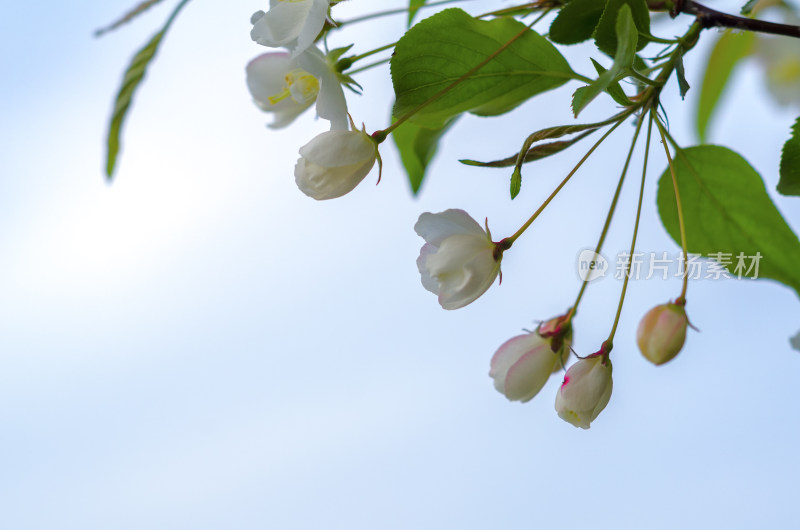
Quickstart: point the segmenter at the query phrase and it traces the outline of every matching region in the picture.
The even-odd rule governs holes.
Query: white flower
[[[641,352],[648,360],[657,365],[663,364],[674,358],[680,351],[684,344],[689,323],[684,306],[677,304],[671,303],[658,305],[647,312],[640,322],[637,331],[637,343]]]
[[[296,60],[290,58],[288,53],[276,52],[263,54],[252,60],[246,67],[247,85],[255,103],[264,111],[275,114],[275,120],[268,127],[277,129],[285,127],[289,124],[301,113],[314,103],[319,92],[319,81],[312,75],[299,67]]]
[[[261,55],[250,62],[247,67],[247,85],[254,100],[261,109],[275,114],[275,121],[268,126],[275,129],[287,126],[301,113],[316,101],[316,108],[319,116],[330,121],[332,130],[348,130],[347,107],[343,91],[335,72],[320,50],[313,46],[294,59],[284,52],[274,52]]]
[[[766,70],[766,76],[767,88],[776,101],[782,105],[793,105],[800,108],[800,43],[798,39],[782,36],[760,36],[757,42],[756,54],[758,58]],[[786,21],[791,24],[800,24],[796,17]]]
[[[340,197],[350,192],[365,178],[376,162],[378,154],[376,142],[363,131],[342,131],[336,130],[320,134],[299,150],[301,156],[295,167],[295,179],[300,191],[317,200],[325,200]]]
[[[318,79],[320,85],[316,108],[319,116],[331,122],[331,130],[347,131],[349,128],[346,102],[343,90],[335,71],[322,52],[317,47],[313,46],[297,57],[297,64],[304,70],[310,73]]]
[[[424,238],[426,242],[422,248],[417,263],[423,286],[438,296],[439,303],[445,309],[449,310],[464,307],[478,298],[490,287],[499,273],[502,254],[491,240],[491,235],[463,210],[450,209],[437,214],[423,213],[414,227],[417,234]]]
[[[558,331],[558,325],[564,320],[561,316],[541,325],[535,332],[514,337],[505,342],[493,356],[489,375],[493,378],[495,388],[511,401],[527,402],[539,392],[552,373],[561,369],[569,356],[572,333],[570,324],[562,331]]]
[[[270,8],[268,12],[258,11],[251,18],[252,25],[251,38],[259,44],[269,47],[285,47],[292,51],[293,56],[300,54],[313,43],[323,28],[326,20],[329,7],[329,0],[270,0]]]
[[[595,354],[573,364],[567,371],[562,384],[556,397],[555,408],[561,418],[577,427],[588,429],[591,423],[608,404],[612,391],[612,366],[610,360],[602,354]]]

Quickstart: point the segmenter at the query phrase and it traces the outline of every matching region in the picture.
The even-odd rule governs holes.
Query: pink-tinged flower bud
[[[587,429],[609,402],[613,387],[612,376],[612,367],[610,359],[600,352],[574,363],[567,371],[562,384],[556,396],[555,407],[559,417],[577,427]]]
[[[527,402],[539,392],[553,372],[560,370],[565,364],[569,356],[572,337],[571,323],[558,327],[564,321],[564,317],[557,317],[543,324],[534,332],[514,337],[505,342],[492,357],[489,375],[494,379],[494,387],[511,401]]]
[[[450,209],[437,214],[423,213],[414,227],[417,234],[424,238],[426,242],[421,249],[417,262],[423,286],[428,290],[438,295],[438,301],[444,309],[452,310],[464,307],[478,298],[490,287],[499,274],[502,253],[497,251],[489,233],[464,211],[457,209]]]
[[[376,142],[363,131],[346,131],[334,130],[320,134],[299,150],[301,156],[295,167],[295,178],[298,188],[307,195],[317,200],[325,200],[340,197],[352,191],[369,173],[377,160],[378,151]]]
[[[684,306],[677,304],[671,303],[659,305],[647,312],[640,322],[637,332],[637,342],[640,350],[646,359],[657,365],[663,364],[674,358],[680,351],[684,344],[689,323]]]

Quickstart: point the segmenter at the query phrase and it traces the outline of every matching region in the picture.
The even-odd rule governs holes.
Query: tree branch
[[[704,28],[717,27],[733,28],[742,30],[800,38],[800,26],[781,24],[728,14],[707,7],[692,0],[676,0],[671,7],[670,13],[674,17],[681,13],[695,16],[697,20]],[[669,8],[669,2],[661,2],[659,8]],[[651,10],[657,7],[651,4]]]

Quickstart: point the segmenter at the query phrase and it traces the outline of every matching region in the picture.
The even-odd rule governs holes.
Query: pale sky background
[[[588,145],[528,167],[521,195],[508,200],[508,171],[465,168],[456,159],[509,156],[530,131],[571,120],[566,107],[574,84],[528,103],[514,114],[494,119],[465,118],[446,140],[419,199],[412,199],[390,142],[382,147],[386,167],[379,187],[376,172],[343,199],[318,204],[297,191],[292,174],[297,148],[327,127],[309,112],[284,132],[269,131],[244,86],[244,65],[264,49],[249,41],[249,16],[267,1],[192,1],[165,40],[125,128],[120,171],[111,187],[103,179],[103,142],[112,100],[131,55],[155,32],[175,2],[167,2],[126,28],[96,41],[91,32],[127,10],[130,1],[5,3],[0,23],[0,208],[0,528],[12,530],[202,529],[358,530],[528,528],[789,528],[795,524],[798,477],[800,353],[789,349],[788,337],[800,329],[800,307],[793,291],[773,282],[703,281],[690,284],[688,312],[696,327],[676,361],[655,369],[636,350],[634,332],[644,311],[679,295],[679,279],[632,282],[615,345],[612,402],[587,432],[561,421],[553,410],[558,375],[529,404],[508,403],[487,376],[491,355],[506,339],[568,309],[577,292],[576,255],[596,242],[633,128],[621,127],[504,259],[504,282],[464,309],[446,313],[420,284],[414,261],[423,242],[412,229],[420,212],[459,207],[490,223],[496,239],[512,233],[544,199]],[[760,70],[751,65],[739,72],[711,138],[740,152],[759,170],[789,223],[800,230],[800,201],[775,194],[780,148],[799,109],[780,108],[763,96]],[[608,277],[591,285],[576,321],[576,350],[583,355],[595,352],[610,330],[621,283]],[[365,96],[348,96],[352,115],[371,130],[386,127],[392,93],[386,68],[360,76]],[[690,124],[707,48],[702,45],[685,59],[692,90],[683,104],[670,84],[665,101],[674,135],[686,146],[696,143]],[[640,240],[641,250],[677,252],[655,213],[655,180],[665,166],[662,152],[654,150]],[[330,40],[335,46],[355,42],[357,54],[393,40],[404,31],[403,15],[344,30]],[[609,256],[628,248],[638,188],[636,170],[627,185],[606,249]],[[405,2],[354,0],[338,8],[341,20]],[[577,47],[565,52],[576,70],[588,75],[592,67]],[[607,97],[587,111],[587,119],[614,111]],[[508,2],[475,1],[467,8],[474,14]]]

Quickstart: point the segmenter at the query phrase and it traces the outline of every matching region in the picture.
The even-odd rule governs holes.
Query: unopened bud
[[[639,325],[637,332],[637,342],[640,350],[646,359],[657,365],[663,364],[674,358],[681,350],[685,341],[687,328],[689,324],[684,305],[670,303],[656,306],[645,314]]]
[[[572,337],[572,325],[561,316],[540,325],[536,331],[511,338],[502,345],[493,356],[489,375],[493,378],[495,388],[512,401],[527,402],[537,394],[548,380],[551,374],[562,369],[569,356]]]

